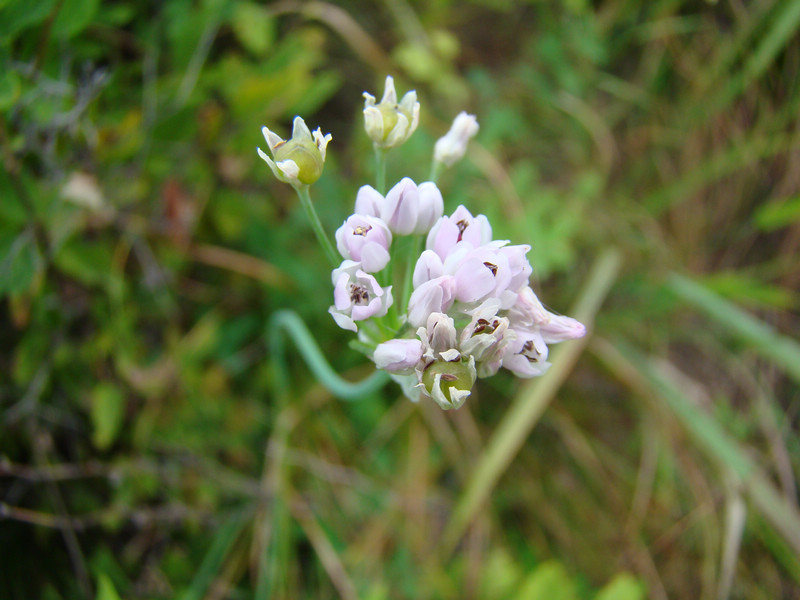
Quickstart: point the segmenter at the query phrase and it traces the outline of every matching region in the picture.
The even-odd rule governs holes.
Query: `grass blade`
[[[800,344],[793,340],[777,333],[772,328],[726,300],[718,296],[703,286],[683,276],[674,273],[669,276],[667,283],[669,289],[685,301],[701,309],[714,320],[723,325],[732,333],[782,369],[796,381],[800,383]]]
[[[633,382],[640,393],[658,396],[669,406],[701,449],[716,463],[733,473],[742,483],[744,489],[758,510],[772,526],[796,552],[800,554],[800,512],[795,505],[790,504],[763,471],[717,421],[703,411],[671,380],[662,373],[652,361],[642,356],[641,352],[620,341],[604,343],[598,355],[613,371],[624,374],[625,382]]]
[[[228,520],[222,524],[213,540],[211,546],[187,591],[182,595],[182,600],[201,600],[205,595],[206,591],[221,568],[233,545],[244,527],[246,520],[246,511],[239,511]]]
[[[443,549],[448,554],[452,552],[465,530],[519,450],[532,429],[568,375],[588,341],[588,335],[583,339],[569,342],[555,348],[551,355],[552,366],[544,376],[528,383],[522,388],[495,431],[457,504],[443,537]],[[601,304],[607,295],[617,275],[621,260],[620,253],[614,249],[609,249],[598,258],[575,308],[569,313],[589,327]]]

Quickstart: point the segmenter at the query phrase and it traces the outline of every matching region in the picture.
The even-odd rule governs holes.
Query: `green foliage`
[[[784,0],[751,3],[454,1],[309,3],[205,0],[142,3],[129,0],[0,0],[0,435],[0,597],[5,598],[293,598],[435,598],[637,600],[648,598],[795,597],[798,589],[800,519],[793,496],[800,462],[796,405],[800,352],[797,347],[800,105],[800,4]],[[431,147],[460,109],[477,115],[481,128],[466,157],[439,177],[448,212],[461,203],[491,218],[496,238],[532,245],[533,283],[559,312],[584,291],[597,314],[588,343],[552,357],[556,383],[523,384],[503,375],[479,383],[469,404],[453,415],[406,402],[394,386],[382,386],[325,312],[331,297],[328,265],[291,190],[277,182],[255,152],[263,124],[286,135],[296,114],[333,135],[324,172],[310,194],[329,233],[351,212],[356,190],[374,176],[361,120],[362,90],[375,91],[388,72],[420,96],[423,123],[387,165],[389,178],[426,179]],[[622,256],[620,275],[611,267],[602,285],[591,283],[600,257]],[[741,532],[723,515],[744,498],[747,514]],[[360,402],[339,402],[319,383],[337,378],[337,395],[367,394]],[[277,319],[287,307],[300,315],[311,336]],[[279,329],[286,353],[283,365],[274,347]]]

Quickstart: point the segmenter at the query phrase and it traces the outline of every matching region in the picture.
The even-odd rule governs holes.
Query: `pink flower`
[[[463,354],[474,356],[477,364],[477,372],[479,377],[487,377],[495,374],[500,368],[506,348],[516,337],[516,333],[508,329],[509,325],[508,318],[498,315],[501,305],[498,298],[490,298],[484,302],[472,312],[470,323],[461,331],[459,347]]]
[[[426,248],[435,251],[444,261],[460,242],[467,242],[473,248],[489,243],[492,238],[492,230],[487,218],[483,215],[474,216],[461,204],[450,217],[444,216],[434,224],[428,235]]]
[[[359,331],[355,322],[375,316],[379,317],[385,315],[392,304],[391,286],[383,289],[374,277],[360,269],[360,264],[349,260],[343,262],[341,266],[333,271],[332,278],[335,282],[334,295],[334,305],[329,308],[329,312],[340,327],[353,331]]]
[[[417,186],[411,179],[406,177],[392,187],[385,197],[370,186],[361,186],[356,198],[355,212],[381,218],[393,233],[402,235],[427,233],[443,212],[443,201],[441,193],[433,182],[426,182]]]
[[[335,236],[337,248],[344,258],[360,262],[364,271],[370,273],[379,271],[385,267],[390,258],[388,250],[392,240],[392,235],[385,223],[380,218],[359,214],[355,214],[350,216],[336,232]]]
[[[548,348],[540,333],[535,332],[515,330],[515,338],[506,348],[502,361],[502,366],[510,370],[519,377],[528,378],[544,374],[551,364],[546,362],[548,354]]]
[[[430,314],[436,312],[445,312],[453,305],[455,289],[455,279],[451,276],[441,276],[426,282],[414,289],[409,300],[407,319],[414,326],[421,326],[425,324]]]
[[[442,260],[436,253],[431,250],[424,250],[416,262],[412,280],[414,288],[418,287],[426,282],[441,276],[444,274],[444,266]]]

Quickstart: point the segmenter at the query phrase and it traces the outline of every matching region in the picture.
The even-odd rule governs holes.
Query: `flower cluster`
[[[368,270],[374,266],[379,271],[388,264],[392,234],[428,233],[426,243],[414,266],[411,293],[403,315],[398,316],[400,335],[376,344],[372,357],[377,366],[393,374],[413,400],[426,395],[446,410],[462,406],[477,378],[493,376],[502,366],[520,377],[533,377],[545,373],[547,366],[548,344],[583,336],[586,329],[577,320],[547,312],[528,283],[532,270],[526,256],[530,245],[509,245],[508,241],[493,240],[490,223],[484,215],[474,216],[462,205],[449,216],[442,216],[442,197],[435,184],[428,182],[417,186],[406,177],[384,197],[370,187],[360,189],[356,202],[356,211],[337,232],[337,244],[347,260],[334,272],[335,302],[330,311],[340,326],[357,331],[356,321],[386,314],[392,303],[391,286],[382,289]],[[362,334],[363,341],[375,343],[371,333]],[[355,262],[360,253],[362,264]]]
[[[335,251],[314,213],[307,187],[320,176],[330,136],[317,129],[312,135],[301,118],[296,117],[292,139],[285,141],[264,127],[264,134],[275,160],[258,150],[278,178],[294,186],[312,219],[318,237],[335,265],[337,250],[342,260],[332,271],[333,303],[328,310],[339,327],[358,333],[357,347],[369,355],[377,367],[390,373],[410,399],[431,398],[444,410],[462,407],[476,380],[496,374],[502,367],[524,379],[544,374],[548,367],[548,344],[584,336],[586,328],[576,320],[546,311],[529,284],[532,268],[526,256],[531,247],[493,239],[491,224],[484,215],[473,216],[463,205],[445,216],[443,197],[434,180],[418,184],[405,176],[385,194],[366,184],[357,191],[353,214],[346,218],[335,234]],[[364,126],[376,150],[378,187],[382,187],[386,152],[404,143],[418,126],[420,106],[414,91],[405,94],[399,104],[392,77],[387,77],[381,103],[365,91]],[[432,164],[432,180],[443,166],[451,166],[465,155],[469,140],[479,131],[476,117],[463,112],[457,116],[449,132],[435,143]]]

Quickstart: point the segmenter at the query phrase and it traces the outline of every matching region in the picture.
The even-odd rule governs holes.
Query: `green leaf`
[[[0,10],[0,40],[6,38],[11,39],[18,33],[31,26],[37,25],[45,19],[50,13],[55,4],[55,0],[42,0],[35,2],[30,2],[26,0],[12,0]]]
[[[26,230],[19,234],[0,237],[0,297],[9,294],[23,291],[30,286],[41,264],[40,257],[35,242],[33,234],[30,230]]]
[[[800,344],[793,338],[777,333],[770,325],[759,320],[737,306],[720,297],[706,287],[674,272],[669,278],[667,284],[670,290],[683,300],[699,308],[731,334],[744,342],[787,373],[794,380],[800,382]]]
[[[5,70],[0,76],[0,111],[5,111],[11,108],[17,100],[20,94],[20,83],[19,78],[16,72],[9,70]]]
[[[756,211],[755,218],[755,223],[758,228],[763,231],[772,231],[795,223],[800,222],[800,196],[792,198],[775,200],[762,206]]]
[[[62,247],[55,257],[55,263],[59,270],[87,286],[103,286],[111,283],[111,278],[116,275],[112,272],[112,251],[107,245],[97,242],[90,243],[78,238],[73,238]]]
[[[600,591],[595,598],[595,600],[643,600],[645,596],[644,590],[642,584],[635,578],[629,574],[625,573],[619,574]]]
[[[97,12],[99,5],[99,0],[64,0],[64,1],[53,24],[53,28],[52,32],[54,37],[67,39],[73,37],[85,29],[93,20]]]
[[[121,600],[113,584],[108,576],[104,573],[100,573],[98,576],[96,600]]]
[[[751,307],[760,307],[790,309],[797,306],[800,298],[795,291],[763,282],[741,273],[733,272],[720,272],[711,274],[703,278],[703,284],[716,293],[724,297],[744,304]]]
[[[256,56],[264,56],[272,46],[275,38],[275,30],[274,21],[266,8],[253,2],[243,1],[237,3],[234,8],[231,20],[231,26],[237,38],[244,48]]]
[[[94,388],[90,400],[90,413],[93,429],[92,442],[99,450],[104,450],[110,447],[116,439],[124,419],[125,399],[121,391],[111,383],[100,383]]]
[[[524,581],[516,593],[512,596],[513,600],[577,600],[575,587],[563,565],[555,561],[548,561],[538,566]]]

